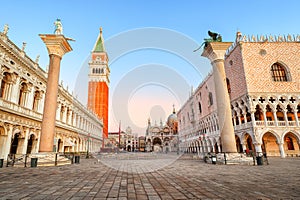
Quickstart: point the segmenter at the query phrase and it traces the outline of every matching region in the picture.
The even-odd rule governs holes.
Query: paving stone
[[[0,199],[88,199],[124,199],[129,200],[136,199],[140,200],[153,199],[243,199],[300,199],[300,192],[299,188],[300,176],[300,158],[269,158],[270,165],[256,166],[222,165],[211,165],[198,160],[179,159],[171,164],[159,169],[157,168],[164,159],[168,161],[165,155],[161,156],[157,155],[157,157],[152,159],[148,157],[147,167],[138,163],[142,159],[134,161],[137,166],[132,165],[128,162],[123,160],[112,160],[110,164],[117,163],[120,170],[113,169],[100,162],[95,162],[95,159],[82,159],[80,164],[76,165],[68,165],[56,167],[18,168],[8,167],[0,168]],[[143,170],[137,170],[139,166]],[[134,171],[139,173],[131,173]]]

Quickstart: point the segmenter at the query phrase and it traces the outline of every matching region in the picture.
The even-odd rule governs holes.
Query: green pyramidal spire
[[[93,52],[105,52],[104,41],[102,34],[102,27],[100,27],[100,33],[95,44],[94,49],[93,47]]]

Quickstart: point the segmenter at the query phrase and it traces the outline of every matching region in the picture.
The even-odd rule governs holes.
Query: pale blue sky
[[[142,132],[149,116],[154,121],[164,120],[172,110],[172,103],[179,109],[189,94],[189,88],[192,84],[195,88],[210,70],[209,62],[200,56],[201,51],[194,53],[194,49],[203,42],[208,30],[220,33],[225,41],[234,41],[237,29],[247,35],[265,35],[300,34],[299,17],[300,1],[296,0],[289,1],[269,0],[236,1],[167,0],[126,0],[88,0],[84,1],[74,0],[70,1],[54,0],[35,1],[17,0],[15,1],[1,1],[0,24],[2,30],[5,23],[9,25],[9,38],[21,48],[23,42],[27,42],[26,53],[34,60],[36,56],[40,55],[40,66],[45,69],[49,62],[46,49],[38,35],[44,33],[54,33],[54,21],[58,18],[62,19],[64,35],[76,39],[71,44],[73,51],[65,55],[62,61],[60,79],[80,96],[87,94],[85,88],[73,89],[77,85],[85,85],[87,78],[85,71],[87,59],[93,47],[99,32],[99,27],[103,26],[103,34],[107,44],[107,50],[110,58],[111,76],[111,85],[110,98],[111,102],[110,111],[110,129],[115,130],[118,123],[121,119],[124,128],[129,125],[137,132]],[[128,77],[140,77],[144,81],[125,85],[124,81],[128,82]],[[142,108],[133,109],[139,99],[143,99]],[[126,107],[121,115],[114,104]],[[124,96],[116,91],[124,91],[123,89],[129,90],[130,94]],[[138,70],[148,66],[152,70],[145,72]],[[155,73],[161,73],[161,76],[152,79]],[[175,88],[182,87],[186,90],[178,92]],[[168,94],[163,99],[161,94],[163,90]],[[149,101],[144,100],[147,93]],[[159,109],[157,105],[162,105]]]

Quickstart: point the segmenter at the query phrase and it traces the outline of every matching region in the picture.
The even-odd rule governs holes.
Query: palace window
[[[6,72],[3,74],[4,76],[1,83],[0,92],[0,98],[8,98],[4,96],[6,95],[7,97],[6,91],[9,87],[9,82],[11,82],[11,75],[8,73]]]
[[[41,96],[39,91],[35,91],[33,103],[33,107],[32,110],[34,111],[38,111],[39,103],[40,98],[41,100]]]
[[[288,80],[287,72],[285,68],[280,64],[278,63],[276,63],[272,65],[271,68],[272,75],[273,81],[280,82],[287,82]]]
[[[4,96],[4,92],[5,84],[6,84],[4,80],[2,80],[0,90],[0,98],[3,98]]]
[[[202,112],[201,104],[202,103],[198,102],[199,110],[200,115]]]
[[[23,83],[22,82],[20,91],[19,95],[19,99],[18,104],[21,106],[25,106],[26,96],[28,89],[28,87],[26,83]]]
[[[226,78],[227,88],[229,95],[231,93],[231,89],[230,82],[228,78]]]
[[[213,97],[211,92],[209,92],[209,106],[213,105]]]

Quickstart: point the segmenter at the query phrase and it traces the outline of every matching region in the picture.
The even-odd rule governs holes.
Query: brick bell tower
[[[103,119],[103,139],[108,137],[108,109],[109,101],[108,103],[109,93],[109,80],[110,70],[108,64],[109,59],[105,49],[103,36],[102,35],[102,27],[100,27],[100,34],[99,34],[93,49],[91,53],[91,59],[89,62],[89,69],[88,100],[88,108],[94,111],[99,117]]]

